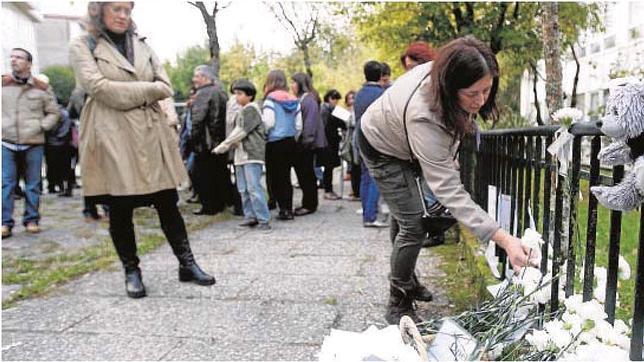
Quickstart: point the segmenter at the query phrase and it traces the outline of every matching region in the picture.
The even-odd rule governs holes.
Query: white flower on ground
[[[594,327],[590,331],[590,333],[599,339],[606,343],[610,337],[611,332],[612,334],[613,329],[612,325],[608,322],[604,320],[596,320]]]
[[[572,336],[570,332],[564,329],[554,329],[551,331],[547,331],[550,335],[551,339],[558,348],[562,349],[568,346],[572,341]]]
[[[566,310],[572,313],[576,312],[581,306],[583,302],[583,296],[580,294],[576,294],[571,296],[564,301],[565,307],[566,305]]]
[[[618,333],[623,334],[627,334],[630,329],[630,328],[625,322],[620,319],[616,319],[614,323],[614,328]]]
[[[534,303],[545,304],[547,304],[550,300],[551,295],[549,287],[541,287],[541,288],[533,293],[530,297],[530,301]]]
[[[619,258],[618,268],[619,270],[619,274],[620,279],[625,280],[626,280],[630,279],[631,275],[631,269],[629,264],[624,257],[620,255]]]
[[[592,333],[588,332],[583,332],[579,335],[578,340],[579,342],[583,344],[588,344],[592,343],[597,342],[597,340],[595,336]]]
[[[612,346],[608,346],[602,343],[597,342],[579,346],[576,351],[573,360],[590,361],[629,361],[628,352],[618,347]]]
[[[546,350],[550,341],[550,337],[547,331],[543,330],[534,330],[533,332],[525,336],[526,341],[536,348],[538,352]]]
[[[593,297],[601,303],[605,303],[605,299],[606,293],[605,285],[601,285],[593,289]]]
[[[583,320],[576,314],[570,313],[567,310],[561,317],[564,324],[564,329],[569,330],[572,335],[576,335],[580,333],[582,329],[583,324]]]
[[[562,125],[569,126],[574,123],[580,120],[583,116],[583,112],[577,108],[565,107],[560,109],[553,113],[552,118]]]
[[[597,300],[591,300],[581,304],[581,305],[577,311],[577,314],[584,320],[588,319],[596,322],[599,321],[603,321],[608,315],[604,312],[603,307]]]

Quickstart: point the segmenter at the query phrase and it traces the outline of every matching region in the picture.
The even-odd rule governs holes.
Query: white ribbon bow
[[[567,176],[569,163],[572,157],[572,143],[574,136],[568,132],[568,128],[562,126],[554,133],[554,140],[547,150],[553,157],[555,159],[559,161],[560,165],[558,173],[562,176]]]

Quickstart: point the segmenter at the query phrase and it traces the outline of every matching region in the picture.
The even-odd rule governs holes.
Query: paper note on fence
[[[498,221],[501,228],[510,233],[511,213],[511,204],[512,200],[511,195],[501,194],[499,200]]]
[[[497,190],[496,186],[492,185],[488,185],[488,208],[487,206],[488,213],[496,222],[497,220]]]
[[[344,121],[344,122],[348,122],[348,121],[351,116],[351,112],[340,106],[336,106],[331,114],[336,117]]]

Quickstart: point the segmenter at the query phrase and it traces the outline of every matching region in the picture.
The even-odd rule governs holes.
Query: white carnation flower
[[[581,120],[583,116],[583,112],[576,108],[566,107],[558,110],[551,117],[559,123],[567,126],[580,120]]]
[[[614,323],[614,328],[618,333],[622,334],[626,334],[629,332],[630,328],[625,322],[620,319],[616,319]]]
[[[612,346],[608,346],[601,343],[597,342],[584,345],[582,345],[577,348],[574,359],[584,361],[629,361],[628,352],[618,347]]]
[[[613,329],[612,325],[608,322],[604,320],[596,320],[594,327],[589,332],[596,337],[604,342],[608,340]]]
[[[571,314],[577,311],[583,302],[583,296],[580,294],[576,294],[567,298],[564,302],[567,312],[568,310]]]
[[[547,331],[543,330],[534,330],[531,334],[527,334],[525,337],[526,341],[536,348],[538,352],[546,350],[550,341],[550,337]]]
[[[605,313],[602,305],[596,300],[591,300],[581,304],[581,305],[577,311],[577,314],[584,320],[588,319],[595,321],[602,321],[607,318],[607,314]]]
[[[522,238],[521,239],[521,244],[529,248],[538,250],[544,244],[544,240],[542,239],[542,235],[532,229],[526,229]]]
[[[572,335],[576,335],[580,333],[582,329],[583,321],[577,314],[570,313],[566,311],[561,318],[564,323],[564,329],[569,330]]]
[[[619,275],[620,279],[625,280],[626,280],[630,279],[631,275],[631,269],[629,264],[626,260],[621,254],[619,257],[618,270],[619,268]]]
[[[579,336],[577,340],[583,344],[588,344],[592,343],[597,342],[597,339],[592,333],[588,332],[582,332]]]
[[[562,349],[568,346],[572,341],[572,336],[570,332],[564,329],[552,329],[552,331],[547,331],[550,335],[551,339],[558,348]]]

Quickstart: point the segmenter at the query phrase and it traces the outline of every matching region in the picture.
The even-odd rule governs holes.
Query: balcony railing
[[[463,141],[460,154],[461,176],[463,183],[476,202],[486,209],[488,204],[488,185],[495,186],[498,194],[510,195],[511,199],[510,221],[509,232],[518,237],[529,224],[531,214],[545,241],[542,251],[541,271],[545,274],[548,267],[548,243],[553,247],[552,275],[557,275],[566,261],[564,293],[566,297],[575,293],[575,270],[582,267],[575,264],[576,254],[575,241],[580,239],[585,246],[583,250],[584,270],[581,288],[584,302],[592,298],[597,244],[598,212],[599,205],[589,188],[596,185],[611,185],[620,181],[624,174],[624,166],[617,166],[607,170],[601,169],[598,156],[601,146],[601,132],[594,123],[577,123],[572,125],[569,131],[574,137],[572,147],[572,159],[567,178],[557,173],[557,163],[546,150],[553,141],[558,126],[546,126],[530,128],[484,131],[477,140],[473,137]],[[634,360],[642,360],[642,343],[644,332],[644,212],[639,208],[639,232],[637,240],[637,264],[636,268],[630,358]],[[607,282],[604,307],[610,323],[614,323],[616,310],[618,282],[618,269],[622,222],[622,212],[610,211],[609,226]],[[577,220],[581,179],[588,179],[588,212],[585,235],[577,235]],[[559,280],[555,278],[551,286],[550,308],[553,312],[559,308]],[[564,187],[569,187],[568,200],[570,206],[569,213],[564,214]],[[582,160],[582,141],[590,144],[590,151],[586,159]],[[568,224],[568,245],[562,245],[562,230]],[[497,248],[497,254],[504,266],[507,260],[502,250]],[[554,201],[553,223],[550,210]],[[551,227],[555,230],[550,241]]]

